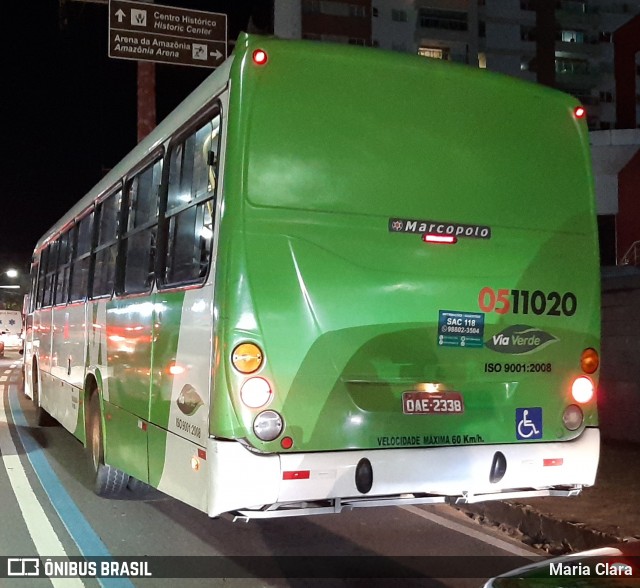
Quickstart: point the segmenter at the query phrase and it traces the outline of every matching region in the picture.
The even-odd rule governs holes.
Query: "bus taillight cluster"
[[[258,409],[266,407],[272,400],[274,394],[270,382],[264,377],[255,375],[265,363],[263,350],[256,344],[249,341],[236,346],[231,355],[231,362],[234,368],[242,374],[251,376],[242,383],[240,390],[240,399],[247,408]],[[262,410],[254,419],[252,428],[256,437],[262,441],[273,441],[281,435],[284,429],[284,421],[281,415],[273,410]],[[284,437],[281,442],[282,448],[287,449],[292,448],[293,440],[289,437]]]
[[[589,347],[582,352],[580,362],[581,368],[585,375],[580,375],[573,380],[571,387],[571,395],[573,399],[577,404],[571,404],[563,411],[563,422],[566,428],[573,431],[579,428],[582,424],[584,419],[582,409],[578,405],[587,403],[591,401],[595,394],[595,389],[594,382],[589,376],[595,373],[599,366],[599,357],[597,351]]]

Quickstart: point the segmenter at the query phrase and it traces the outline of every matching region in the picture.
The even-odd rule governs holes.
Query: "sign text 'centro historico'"
[[[227,15],[223,14],[165,6],[149,3],[119,0],[109,0],[109,57],[204,67],[217,67],[227,58]]]

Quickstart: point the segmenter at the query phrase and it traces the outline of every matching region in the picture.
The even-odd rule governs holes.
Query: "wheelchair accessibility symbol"
[[[532,407],[530,408],[516,408],[516,436],[518,440],[538,439],[542,438],[542,407]]]

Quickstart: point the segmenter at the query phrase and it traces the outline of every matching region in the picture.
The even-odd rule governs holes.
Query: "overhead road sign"
[[[227,15],[223,14],[124,0],[109,0],[109,57],[116,58],[203,67],[218,67],[227,57]]]

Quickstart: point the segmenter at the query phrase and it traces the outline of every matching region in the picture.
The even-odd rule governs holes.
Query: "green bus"
[[[26,392],[35,402],[41,425],[54,418],[86,445],[96,473],[96,492],[108,497],[145,483],[214,517],[224,513],[259,518],[335,512],[363,506],[467,502],[525,496],[572,495],[594,482],[600,450],[596,403],[600,317],[599,266],[592,179],[584,110],[574,98],[557,91],[468,67],[372,49],[242,35],[232,56],[41,238],[34,251],[25,356]]]

